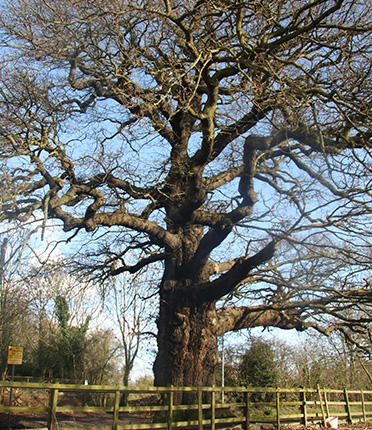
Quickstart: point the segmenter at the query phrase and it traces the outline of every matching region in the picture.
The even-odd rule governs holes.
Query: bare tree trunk
[[[0,375],[1,380],[5,380],[6,376],[7,366],[7,337],[7,327],[5,323],[6,319],[7,297],[7,288],[5,284],[4,273],[5,269],[6,255],[8,240],[7,238],[4,238],[1,245],[0,258],[0,345],[3,345],[0,349]]]
[[[171,384],[177,386],[204,386],[214,384],[215,368],[218,362],[217,336],[216,331],[216,311],[214,303],[198,303],[198,299],[191,303],[184,299],[181,293],[170,292],[162,295],[160,306],[160,313],[158,323],[158,354],[154,366],[155,386],[166,386]],[[185,395],[183,399],[178,398],[177,402],[186,401]]]
[[[123,380],[123,384],[124,386],[128,386],[129,384],[129,380],[130,374],[132,370],[133,366],[133,361],[131,365],[125,365],[124,369]],[[128,398],[129,394],[127,392],[123,392],[121,396],[120,402],[120,406],[128,406]]]
[[[368,370],[365,364],[359,354],[357,354],[357,357],[362,367],[362,368],[366,374],[370,382],[372,383],[372,376],[370,372]]]

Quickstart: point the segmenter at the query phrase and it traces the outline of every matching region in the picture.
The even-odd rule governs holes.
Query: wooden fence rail
[[[314,389],[254,388],[234,387],[152,387],[145,389],[130,387],[102,385],[89,386],[83,385],[27,383],[15,382],[0,382],[0,390],[3,394],[11,389],[17,393],[14,397],[17,404],[9,406],[0,405],[0,414],[39,414],[45,418],[45,425],[36,430],[55,430],[59,427],[59,422],[61,414],[73,414],[76,423],[73,427],[63,426],[63,430],[82,429],[90,430],[171,429],[177,428],[202,430],[207,429],[236,428],[249,429],[251,425],[270,424],[280,430],[281,425],[300,424],[306,426],[316,422],[325,425],[327,417],[334,416],[351,424],[357,420],[365,422],[372,416],[372,391],[365,391]],[[94,413],[97,421],[94,425],[78,424],[78,415]],[[191,404],[180,404],[177,400],[183,392],[195,401]],[[30,398],[39,400],[40,404],[29,406],[25,406]],[[122,394],[127,401],[126,405],[121,405]],[[108,416],[110,421],[109,425],[101,423],[106,422]],[[105,419],[99,419],[99,412]],[[131,422],[135,416],[136,423]]]

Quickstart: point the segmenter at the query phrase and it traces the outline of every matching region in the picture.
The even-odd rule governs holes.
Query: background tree
[[[275,354],[273,349],[269,342],[258,339],[252,339],[250,346],[243,355],[239,368],[239,374],[242,382],[245,386],[262,387],[274,387],[278,385],[280,374],[275,358]]]
[[[371,94],[371,4],[355,0],[285,1],[274,2],[209,0],[178,2],[174,0],[78,1],[11,0],[1,3],[0,34],[2,52],[0,102],[1,191],[2,201],[0,220],[34,224],[43,233],[51,220],[69,234],[68,243],[79,246],[80,263],[90,275],[105,279],[125,272],[134,273],[154,263],[163,264],[159,279],[158,353],[154,366],[156,385],[211,385],[217,360],[217,337],[229,331],[258,326],[303,330],[313,328],[322,333],[363,331],[371,319],[370,256]],[[357,304],[358,318],[348,310]]]
[[[334,333],[329,339],[313,331],[290,341],[279,340],[275,335],[264,335],[256,336],[252,335],[248,338],[242,336],[234,340],[234,345],[226,348],[227,364],[225,378],[227,386],[243,385],[294,388],[304,387],[317,389],[317,386],[333,389],[340,389],[347,388],[356,390],[365,389],[372,385],[371,371],[371,363],[366,356],[356,359],[356,344],[347,345],[344,338]],[[216,380],[220,381],[219,377],[221,372],[220,365],[217,370],[218,374]]]
[[[94,385],[113,384],[122,384],[121,377],[122,356],[120,353],[120,346],[117,341],[114,334],[111,329],[96,329],[88,333],[86,340],[86,344],[84,358],[84,374],[89,383]]]
[[[151,344],[151,337],[155,335],[151,331],[151,321],[153,317],[151,310],[151,297],[153,288],[149,287],[152,281],[145,280],[144,276],[139,276],[130,278],[127,276],[115,279],[112,288],[114,303],[116,314],[116,322],[118,326],[120,334],[120,343],[123,353],[124,358],[123,369],[123,385],[128,386],[135,361],[138,357],[141,345],[145,342]]]
[[[23,240],[20,236],[19,240],[10,239],[6,236],[0,235],[0,243],[1,247],[0,258],[0,365],[1,379],[5,378],[7,370],[7,358],[9,345],[26,346],[27,341],[26,334],[31,334],[32,328],[34,324],[33,315],[30,309],[30,304],[32,301],[32,292],[23,283],[23,268],[20,263],[20,248],[23,248]]]
[[[95,312],[96,302],[100,299],[94,299],[94,285],[86,282],[78,282],[76,277],[70,275],[66,269],[67,261],[60,258],[48,263],[41,264],[37,262],[25,272],[24,278],[19,285],[20,289],[31,291],[28,308],[33,317],[32,330],[32,341],[27,342],[27,351],[30,356],[28,362],[29,367],[27,375],[31,375],[49,378],[53,377],[77,378],[81,382],[83,368],[75,372],[74,356],[82,353],[77,351],[85,348],[87,329],[87,323]],[[78,365],[83,366],[84,362]]]
[[[24,348],[22,366],[17,366],[17,376],[23,375],[44,378],[59,377],[64,373],[66,377],[75,378],[80,382],[83,376],[93,383],[120,382],[120,348],[111,329],[97,329],[86,331],[89,314],[96,318],[95,305],[96,298],[92,299],[92,285],[79,282],[66,272],[66,261],[62,260],[40,265],[36,259],[32,259],[32,254],[25,255],[25,244],[23,240],[8,240],[4,238],[2,244],[2,280],[0,294],[1,299],[0,314],[0,336],[2,377],[6,377],[8,345],[20,345]],[[17,231],[17,236],[21,236],[22,231]]]
[[[71,325],[69,309],[66,298],[62,296],[57,296],[55,300],[56,316],[58,323],[58,327],[56,351],[56,364],[59,376],[65,378],[78,379],[82,375],[84,367],[84,363],[83,359],[86,346],[86,337],[90,320],[89,316],[82,325],[78,327]]]

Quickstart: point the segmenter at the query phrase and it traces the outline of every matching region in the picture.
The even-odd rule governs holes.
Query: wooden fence
[[[12,390],[17,404],[12,406],[0,405],[0,414],[39,414],[45,418],[45,425],[36,430],[54,430],[60,427],[59,421],[62,414],[73,414],[76,423],[73,427],[63,426],[63,430],[81,429],[98,430],[163,429],[179,428],[200,430],[205,429],[237,428],[248,429],[253,425],[270,424],[278,429],[284,425],[301,424],[305,426],[315,423],[325,424],[327,417],[335,416],[350,423],[358,421],[366,422],[372,415],[372,391],[359,391],[316,389],[289,389],[228,387],[151,387],[146,389],[118,386],[93,386],[62,384],[48,384],[12,382],[0,382],[0,389],[3,395],[3,404],[8,400],[4,394]],[[95,425],[79,425],[78,420],[79,414],[95,413],[97,418]],[[181,392],[195,399],[194,404],[176,404],[175,399],[179,398]],[[109,425],[100,425],[98,412],[110,420]],[[23,405],[31,398],[39,400],[42,404],[27,406]],[[123,394],[127,402],[126,406],[120,405]],[[122,417],[128,417],[127,422],[122,424]],[[135,415],[136,423],[130,421]]]

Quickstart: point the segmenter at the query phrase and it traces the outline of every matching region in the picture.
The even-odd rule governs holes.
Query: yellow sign
[[[8,349],[8,359],[7,361],[9,365],[20,365],[22,364],[23,354],[23,347],[19,346],[9,346]]]

